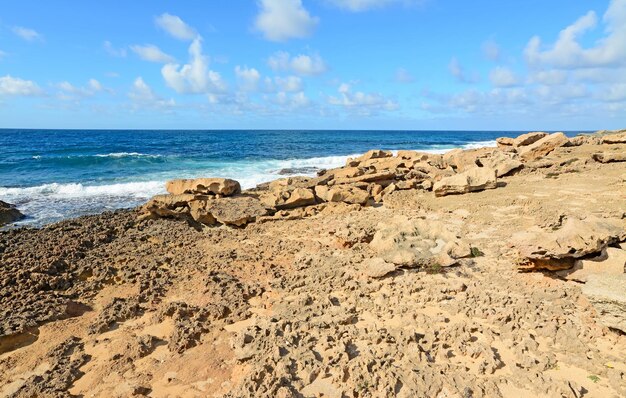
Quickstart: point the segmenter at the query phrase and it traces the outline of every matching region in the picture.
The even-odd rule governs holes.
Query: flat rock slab
[[[409,268],[438,266],[443,267],[457,264],[460,259],[472,256],[469,244],[452,231],[443,223],[435,220],[411,219],[401,216],[397,216],[387,222],[379,224],[370,244],[370,248],[377,253],[379,257],[387,263],[393,264],[397,267],[405,267]],[[378,260],[368,263],[373,273],[382,272],[389,268]]]
[[[582,286],[582,292],[587,297],[599,314],[601,321],[605,326],[620,330],[626,333],[626,274],[618,275],[603,275],[599,274],[590,276],[586,284]]]
[[[538,227],[513,235],[511,245],[517,249],[520,260],[520,269],[537,270],[541,269],[554,270],[562,270],[574,267],[576,260],[588,255],[601,253],[610,244],[623,241],[626,237],[625,222],[620,219],[607,219],[590,216],[583,219],[573,218],[566,219],[558,229],[549,232]]]
[[[596,161],[601,163],[624,162],[626,162],[626,153],[618,152],[604,152],[600,153],[596,153],[591,156]]]
[[[463,194],[471,192],[480,191],[487,189],[495,189],[497,186],[497,182],[496,171],[488,167],[476,167],[459,174],[448,177],[445,177],[434,183],[433,190],[436,196],[443,196],[453,194]]]

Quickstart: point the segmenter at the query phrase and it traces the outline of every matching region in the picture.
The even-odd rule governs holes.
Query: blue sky
[[[211,129],[232,128],[275,129],[395,129],[582,130],[626,127],[626,0],[533,0],[519,1],[386,0],[132,1],[22,1],[5,3],[0,11],[0,128],[168,128]]]

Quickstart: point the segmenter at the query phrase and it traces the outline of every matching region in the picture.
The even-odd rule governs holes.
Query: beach
[[[418,147],[416,142],[335,152],[331,162],[278,160],[266,170],[292,169],[293,173],[268,175],[253,184],[234,175],[198,173],[162,176],[171,182],[136,198],[135,207],[69,218],[37,228],[11,228],[0,233],[0,396],[297,397],[618,397],[626,395],[626,134],[625,130],[582,135],[534,132],[465,139],[446,148]]]

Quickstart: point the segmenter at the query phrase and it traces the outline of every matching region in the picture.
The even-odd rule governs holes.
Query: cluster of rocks
[[[142,208],[142,217],[162,217],[179,218],[207,225],[222,224],[236,226],[243,226],[251,222],[288,216],[290,210],[333,203],[364,206],[370,206],[382,203],[386,195],[394,191],[416,189],[433,192],[437,196],[460,194],[497,188],[499,178],[509,175],[521,169],[527,164],[543,157],[558,147],[572,145],[571,141],[562,133],[551,134],[534,132],[514,138],[499,138],[497,147],[466,150],[456,149],[443,154],[436,154],[403,150],[394,155],[391,151],[372,150],[357,158],[350,158],[344,167],[319,171],[316,177],[289,177],[262,184],[253,189],[243,192],[237,181],[221,178],[207,178],[169,181],[166,187],[169,195],[157,195]]]

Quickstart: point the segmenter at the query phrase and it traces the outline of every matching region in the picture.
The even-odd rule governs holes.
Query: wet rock
[[[453,194],[461,194],[489,189],[495,189],[497,185],[496,170],[486,167],[475,167],[464,172],[453,176],[443,178],[433,184],[433,190],[436,196],[443,196]]]
[[[14,205],[1,201],[0,202],[0,226],[12,223],[18,221],[24,217],[24,216]]]
[[[220,178],[200,178],[196,179],[183,179],[168,181],[166,184],[166,189],[169,193],[174,195],[187,194],[199,194],[210,195],[231,196],[241,192],[241,188],[239,182],[230,179]]]
[[[294,167],[292,168],[284,168],[279,170],[278,173],[280,175],[284,175],[305,174],[312,174],[318,172],[320,169],[316,167]]]
[[[599,315],[601,321],[604,325],[621,331],[626,333],[626,274],[618,275],[607,275],[597,274],[595,275],[590,275],[586,283],[582,287],[582,292],[589,300],[595,308]]]

